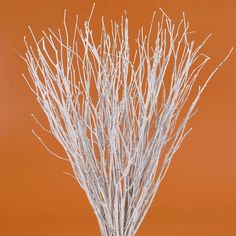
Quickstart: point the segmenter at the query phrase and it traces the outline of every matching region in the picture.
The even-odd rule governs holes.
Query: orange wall
[[[33,96],[20,76],[21,72],[25,72],[25,66],[18,56],[16,52],[24,53],[23,36],[28,35],[27,24],[31,25],[36,35],[43,29],[49,26],[55,29],[62,23],[63,9],[68,8],[68,21],[72,20],[75,13],[79,12],[82,20],[88,15],[93,1],[69,0],[36,0],[6,1],[0,0],[0,7],[0,159],[0,235],[5,236],[49,236],[99,235],[96,220],[84,194],[74,180],[61,172],[71,170],[66,163],[51,156],[31,133],[31,128],[38,128],[30,116],[31,112],[41,117],[41,112],[35,101]],[[236,132],[236,51],[230,59],[216,75],[211,82],[198,105],[199,111],[197,115],[192,121],[193,131],[187,138],[172,163],[167,176],[160,189],[158,195],[137,235],[188,236],[236,236],[236,140],[235,136]],[[216,65],[236,42],[236,0],[193,0],[157,0],[96,0],[95,19],[103,15],[108,19],[112,17],[116,19],[123,13],[123,9],[127,10],[130,21],[130,30],[135,33],[139,25],[146,25],[150,22],[153,11],[161,7],[175,20],[179,19],[183,10],[191,24],[191,29],[196,30],[196,40],[202,39],[210,32],[214,33],[203,50],[213,59],[208,69]],[[53,139],[48,138],[47,143],[57,151],[62,152]],[[200,81],[204,80],[207,73],[202,73]]]

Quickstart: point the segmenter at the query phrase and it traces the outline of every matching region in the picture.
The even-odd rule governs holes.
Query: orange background
[[[41,111],[33,96],[21,77],[21,72],[25,72],[25,66],[15,51],[24,53],[23,35],[29,35],[27,27],[29,23],[37,35],[49,26],[55,29],[62,24],[63,11],[66,7],[68,11],[68,22],[73,19],[75,14],[79,13],[82,20],[88,17],[93,1],[71,0],[50,1],[38,0],[5,1],[1,0],[0,7],[0,159],[0,236],[38,236],[49,236],[99,235],[98,226],[94,215],[85,195],[74,180],[62,172],[71,170],[65,162],[51,156],[31,133],[31,129],[37,127],[30,115],[31,112],[41,117]],[[198,104],[199,112],[192,120],[191,124],[194,129],[184,142],[174,159],[165,180],[162,184],[155,200],[137,235],[158,235],[167,236],[171,235],[224,236],[236,236],[236,121],[236,52],[234,51],[231,57],[224,66],[215,76]],[[103,14],[106,19],[119,19],[125,8],[128,13],[131,34],[136,33],[139,26],[149,24],[153,11],[161,7],[175,21],[179,20],[184,10],[192,30],[196,30],[196,40],[202,39],[211,31],[213,35],[204,48],[204,52],[213,59],[209,68],[213,68],[227,53],[231,47],[236,45],[236,0],[200,0],[196,1],[184,0],[142,0],[97,0],[94,17],[97,21]],[[47,138],[47,143],[55,150],[62,152],[53,139]],[[200,76],[201,81],[205,80],[208,70]]]

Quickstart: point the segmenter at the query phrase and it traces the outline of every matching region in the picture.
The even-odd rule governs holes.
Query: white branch
[[[44,130],[52,134],[62,146],[67,154],[67,159],[71,164],[74,177],[85,191],[97,217],[102,236],[133,236],[137,231],[152,202],[161,182],[165,176],[172,159],[189,130],[186,133],[186,127],[190,118],[194,113],[196,104],[211,78],[228,58],[232,51],[225,58],[213,71],[199,89],[192,101],[191,105],[187,108],[187,102],[201,70],[210,58],[200,51],[210,35],[198,45],[188,39],[189,32],[189,25],[184,16],[176,28],[168,16],[161,9],[162,17],[156,24],[154,12],[148,34],[144,34],[143,28],[139,30],[135,53],[131,50],[129,41],[127,16],[121,18],[120,24],[111,22],[111,33],[107,32],[102,18],[100,41],[95,43],[90,25],[94,5],[91,13],[83,28],[78,27],[78,16],[71,38],[66,22],[66,11],[64,17],[64,37],[60,29],[55,33],[51,29],[43,33],[43,37],[37,40],[30,29],[33,38],[34,46],[29,45],[25,40],[26,50],[25,59],[32,82],[24,77],[31,90],[35,95],[48,120],[50,129],[47,129],[33,116],[37,124]],[[48,151],[59,158],[64,159],[53,152],[48,148],[37,134],[32,131]]]

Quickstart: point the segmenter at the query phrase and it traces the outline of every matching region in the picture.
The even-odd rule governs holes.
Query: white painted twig
[[[156,25],[154,13],[149,31],[146,37],[142,28],[138,33],[136,53],[131,54],[129,41],[127,16],[122,17],[120,25],[113,23],[111,33],[107,33],[104,20],[102,24],[100,43],[95,43],[90,25],[92,12],[83,29],[79,27],[77,16],[73,35],[71,39],[64,19],[64,37],[60,30],[56,33],[49,29],[48,33],[43,31],[43,37],[38,41],[33,34],[34,46],[30,45],[25,41],[27,51],[24,58],[30,75],[32,79],[32,83],[24,77],[37,99],[49,121],[49,129],[44,128],[34,116],[35,121],[46,131],[52,133],[62,146],[67,154],[67,158],[71,164],[74,176],[86,193],[97,217],[102,236],[133,236],[137,231],[152,202],[161,182],[165,176],[174,154],[187,134],[186,127],[189,120],[195,111],[195,107],[203,91],[214,74],[227,59],[231,52],[209,76],[200,88],[190,106],[187,102],[190,94],[200,72],[210,58],[200,52],[208,37],[198,46],[188,39],[189,31],[189,25],[184,16],[176,28],[172,21],[161,9],[162,15],[160,20]],[[51,152],[37,135],[35,134],[47,149]],[[153,43],[151,39],[154,35],[155,39]]]

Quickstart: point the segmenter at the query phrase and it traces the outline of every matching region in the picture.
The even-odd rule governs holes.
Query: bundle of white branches
[[[66,159],[70,162],[74,176],[86,194],[95,213],[103,236],[132,236],[136,233],[148,210],[167,171],[173,157],[189,130],[186,126],[190,118],[195,112],[195,106],[201,94],[214,74],[228,57],[231,52],[209,76],[204,85],[199,87],[191,103],[186,103],[200,71],[210,58],[199,52],[208,37],[199,45],[195,46],[194,41],[189,40],[189,25],[184,16],[176,27],[165,13],[160,10],[160,20],[154,25],[155,17],[153,17],[148,34],[141,28],[136,41],[137,46],[133,53],[130,48],[128,32],[128,16],[121,17],[120,25],[112,21],[110,33],[107,33],[103,19],[101,25],[101,35],[99,43],[95,43],[90,25],[91,15],[82,28],[78,27],[77,16],[73,34],[70,40],[65,18],[64,22],[64,34],[59,29],[56,34],[51,30],[47,33],[43,32],[43,36],[38,41],[33,34],[34,46],[29,45],[25,40],[27,51],[23,58],[27,65],[32,81],[25,79],[47,117],[50,127],[47,131],[51,133],[63,147],[67,155]],[[44,144],[38,135],[39,140]]]

